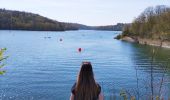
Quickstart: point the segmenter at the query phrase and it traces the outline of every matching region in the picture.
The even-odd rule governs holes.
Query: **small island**
[[[146,8],[145,11],[140,14],[132,23],[125,26],[123,30],[122,34],[118,35],[118,36],[114,38],[119,39],[126,41],[131,42],[148,45],[160,46],[161,47],[170,48],[170,8],[166,6],[162,5],[161,6],[151,7]]]

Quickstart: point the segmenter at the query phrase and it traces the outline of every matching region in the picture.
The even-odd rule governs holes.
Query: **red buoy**
[[[78,48],[78,51],[81,52],[82,50],[82,48]]]

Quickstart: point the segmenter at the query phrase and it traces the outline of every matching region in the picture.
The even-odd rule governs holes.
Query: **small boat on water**
[[[52,37],[43,37],[46,39],[50,39]]]

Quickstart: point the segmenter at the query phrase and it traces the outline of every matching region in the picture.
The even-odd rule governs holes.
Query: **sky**
[[[170,6],[170,0],[0,0],[0,8],[3,8],[11,10],[16,10],[30,12],[34,13],[39,14],[48,18],[63,22],[68,22],[79,23],[92,26],[107,25],[112,25],[118,23],[129,23],[133,21],[145,8],[152,6],[161,5],[165,5]]]

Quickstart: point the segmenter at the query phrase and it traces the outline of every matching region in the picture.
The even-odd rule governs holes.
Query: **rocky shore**
[[[170,41],[163,41],[161,44],[161,40],[145,39],[145,38],[134,37],[124,36],[126,37],[122,37],[120,40],[129,42],[142,44],[145,45],[159,46],[166,48],[170,48]]]

